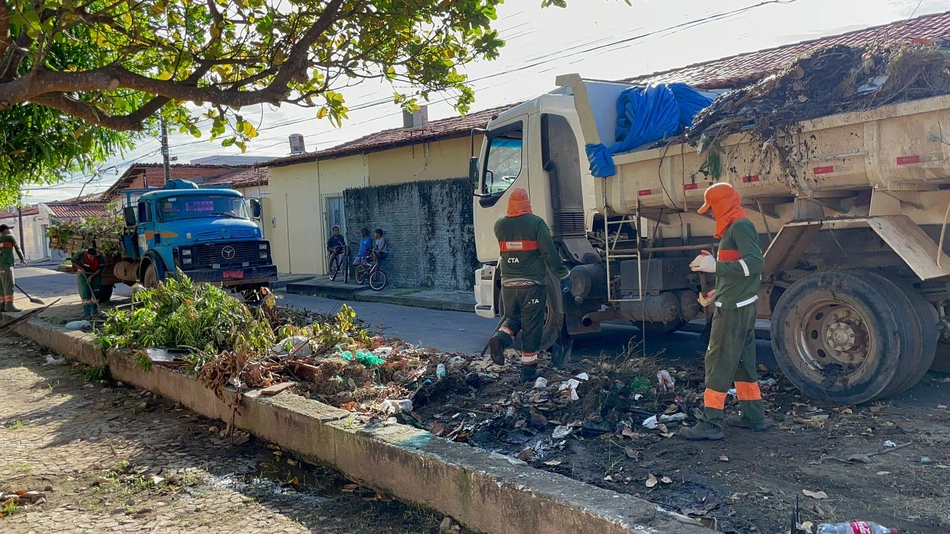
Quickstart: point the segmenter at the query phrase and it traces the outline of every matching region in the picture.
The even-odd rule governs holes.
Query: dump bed
[[[721,175],[718,179],[701,170],[709,152],[699,153],[696,147],[679,143],[614,155],[616,175],[606,178],[606,203],[609,210],[618,214],[635,214],[638,202],[641,210],[664,208],[681,211],[695,210],[702,204],[705,187],[716,182],[730,182],[746,200],[775,201],[792,197],[818,197],[845,190],[927,191],[950,183],[950,95],[878,107],[870,110],[832,115],[800,123],[793,138],[781,143],[780,150],[753,140],[751,135],[740,133],[721,139]],[[561,84],[572,88],[586,143],[610,142],[611,126],[616,123],[615,97],[623,87],[619,84],[583,81],[575,75],[559,78]]]

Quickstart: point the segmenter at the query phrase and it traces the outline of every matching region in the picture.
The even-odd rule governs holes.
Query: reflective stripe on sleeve
[[[746,263],[743,259],[739,259],[738,262],[741,266],[743,270],[744,274],[747,278],[750,274],[750,273],[749,269]]]

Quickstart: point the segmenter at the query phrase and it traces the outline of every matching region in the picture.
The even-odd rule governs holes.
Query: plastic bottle
[[[898,534],[897,530],[892,528],[888,528],[876,523],[863,521],[854,521],[852,522],[833,524],[820,524],[817,529],[816,534]]]
[[[445,364],[441,363],[439,363],[437,367],[437,369],[436,374],[439,379],[444,378],[446,375],[446,368]]]

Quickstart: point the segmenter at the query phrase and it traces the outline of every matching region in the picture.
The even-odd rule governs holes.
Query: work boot
[[[500,366],[505,364],[504,348],[501,339],[496,336],[492,336],[489,341],[490,354],[492,362]]]
[[[720,427],[701,420],[694,426],[682,428],[679,433],[683,438],[690,440],[722,440],[725,436]]]
[[[756,431],[762,431],[767,430],[770,426],[770,424],[766,419],[758,422],[753,422],[740,416],[734,416],[726,417],[725,421],[728,426]]]
[[[522,365],[520,380],[522,382],[534,382],[538,376],[538,367],[535,363],[535,365]]]

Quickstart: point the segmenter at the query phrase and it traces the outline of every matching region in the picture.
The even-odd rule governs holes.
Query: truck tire
[[[921,345],[921,350],[914,364],[914,368],[910,370],[910,376],[898,389],[898,393],[911,389],[922,380],[933,364],[938,348],[939,333],[937,327],[939,320],[939,314],[934,306],[923,297],[912,285],[903,279],[897,278],[890,280],[909,302],[909,308],[916,316],[919,322],[920,328],[915,336]]]
[[[150,264],[146,269],[143,278],[143,285],[147,288],[151,288],[155,287],[159,284],[159,280],[157,270],[154,264]]]
[[[915,304],[911,301],[910,294],[898,286],[898,280],[891,280],[883,276],[858,270],[857,275],[865,277],[876,285],[881,292],[887,295],[886,300],[894,310],[897,320],[897,328],[900,344],[900,351],[898,357],[898,368],[891,382],[878,398],[889,397],[897,394],[907,389],[907,385],[912,379],[921,363],[925,350],[935,351],[936,335],[935,327],[933,332],[934,336],[933,340],[928,343],[922,335],[924,321],[922,315],[917,310]]]
[[[97,302],[100,304],[105,304],[110,302],[114,289],[114,284],[106,284],[101,286],[97,294]]]
[[[901,336],[898,326],[905,322],[899,319],[900,303],[895,303],[886,287],[882,292],[878,278],[861,271],[829,271],[810,274],[790,286],[779,299],[772,317],[771,334],[773,349],[777,362],[788,379],[807,396],[817,400],[854,404],[870,401],[882,395],[897,375],[900,362]]]

